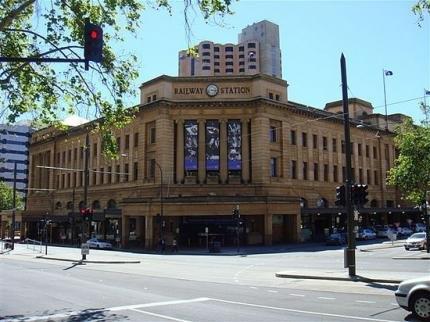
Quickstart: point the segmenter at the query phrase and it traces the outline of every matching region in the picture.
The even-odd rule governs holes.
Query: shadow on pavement
[[[375,282],[367,282],[367,286],[372,287],[370,288],[385,289],[390,290],[394,292],[395,291],[396,291],[398,287],[397,285],[393,285],[381,283]]]
[[[76,321],[121,321],[127,320],[128,316],[113,313],[102,309],[86,309],[76,313],[72,315],[67,316],[67,311],[60,310],[50,313],[46,313],[38,319],[38,316],[11,315],[7,316],[0,316],[0,321],[26,321],[30,319],[39,321],[65,321],[69,322]],[[56,316],[57,314],[62,315],[64,314],[66,316]]]

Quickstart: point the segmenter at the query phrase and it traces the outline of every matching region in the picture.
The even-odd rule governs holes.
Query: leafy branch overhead
[[[82,58],[83,35],[85,18],[89,18],[91,22],[102,26],[104,30],[103,62],[99,64],[90,64],[90,70],[85,72],[83,64],[70,63],[66,64],[44,63],[0,63],[1,106],[0,117],[7,116],[9,122],[13,122],[26,113],[32,112],[34,118],[45,124],[55,124],[67,114],[84,114],[91,118],[103,120],[95,126],[101,132],[105,154],[111,157],[116,156],[116,147],[113,132],[129,122],[133,114],[133,109],[127,109],[127,99],[136,95],[134,82],[139,76],[137,70],[137,57],[131,53],[120,57],[113,48],[124,41],[124,33],[136,35],[142,23],[141,14],[146,8],[144,0],[101,0],[97,1],[79,0],[54,0],[50,1],[34,0],[1,0],[0,5],[0,57],[37,57]],[[188,23],[188,10],[193,10],[193,6],[197,6],[205,19],[230,13],[230,0],[183,0],[186,31],[189,33],[191,27]],[[170,2],[166,0],[156,0],[154,5],[171,11]]]

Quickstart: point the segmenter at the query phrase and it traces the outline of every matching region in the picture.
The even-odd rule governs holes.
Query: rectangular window
[[[134,147],[138,147],[139,139],[139,133],[137,132],[138,133],[134,133],[134,139],[133,144],[134,142]]]
[[[112,181],[112,168],[110,165],[108,168],[107,179],[107,183],[109,183],[109,185]]]
[[[218,69],[214,69],[214,70],[215,73],[219,73],[221,71]]]
[[[338,169],[337,165],[334,165],[333,168],[333,180],[334,182],[338,182]]]
[[[71,186],[71,177],[70,173],[67,173],[67,183],[66,187],[70,188]]]
[[[292,160],[291,163],[291,173],[292,179],[297,179],[297,162],[296,160]]]
[[[153,94],[152,99],[154,101],[156,101],[157,97],[156,94]]]
[[[354,154],[354,143],[352,142],[350,142],[350,148],[351,154]]]
[[[131,136],[127,135],[125,137],[125,149],[129,149],[130,137]]]
[[[373,158],[376,159],[378,158],[377,153],[377,149],[374,145],[373,148]]]
[[[244,72],[246,70],[244,68],[240,68],[239,71],[240,72]]]
[[[362,156],[362,144],[359,143],[358,146],[358,155],[361,156]]]
[[[202,70],[211,70],[211,67],[209,66],[204,66],[203,65]]]
[[[82,147],[84,146],[80,147],[80,159],[82,160],[84,157],[84,147]]]
[[[120,165],[116,165],[115,178],[115,183],[119,183],[120,181]]]
[[[68,150],[68,162],[71,162],[72,160],[72,150]]]
[[[203,59],[202,62],[205,63],[210,63],[210,59]]]
[[[133,175],[133,179],[134,181],[138,180],[138,170],[139,172],[138,166],[138,162],[134,162]]]
[[[78,155],[77,150],[78,152],[77,148],[74,148],[74,154],[73,152],[74,156],[74,161],[78,160],[77,159],[77,153]]]
[[[230,47],[225,47],[225,52],[233,52],[233,47],[229,46]]]
[[[371,176],[371,172],[368,168],[367,173],[367,184],[370,185],[372,184]]]
[[[365,149],[366,157],[369,158],[370,156],[370,149],[369,145],[366,145]]]
[[[273,99],[273,93],[269,92],[269,99]]]
[[[308,180],[308,169],[307,162],[303,162],[303,180]]]
[[[329,168],[328,164],[324,164],[324,181],[327,182],[329,181]]]
[[[118,149],[119,152],[121,149],[121,137],[117,137],[116,140],[116,142]]]
[[[244,61],[239,61],[239,66],[244,66]]]
[[[202,56],[210,56],[210,52],[204,52],[203,51]]]
[[[374,173],[374,183],[375,185],[379,185],[378,171],[375,170]]]
[[[104,184],[104,176],[105,178],[104,168],[100,168],[100,184]]]
[[[147,103],[150,103],[151,102],[151,98],[149,95],[147,98]]]
[[[327,151],[328,149],[328,142],[327,137],[323,136],[323,150]]]
[[[56,178],[56,188],[59,189],[60,189],[60,175],[57,175]]]
[[[313,148],[316,149],[318,148],[318,139],[317,135],[314,134],[313,137]]]
[[[342,181],[345,182],[346,180],[346,167],[342,167]]]
[[[214,52],[219,52],[220,51],[220,47],[214,47]]]
[[[157,128],[154,127],[150,128],[150,136],[149,141],[150,139],[150,144],[154,144],[156,141],[156,129]]]
[[[314,180],[317,181],[319,180],[319,170],[318,163],[314,163]]]
[[[272,126],[270,128],[270,134],[269,132],[270,138],[270,142],[272,143],[277,142],[277,131],[276,127]]]
[[[388,160],[389,160],[389,145],[387,144],[385,144],[385,159]]]
[[[270,162],[271,168],[271,177],[277,177],[277,158],[271,158]]]
[[[256,44],[254,43],[248,43],[247,47],[250,48],[256,48]]]
[[[244,46],[239,46],[239,52],[243,52],[244,50]]]
[[[214,55],[214,59],[219,59],[221,57],[218,55]]]
[[[363,184],[364,180],[363,182],[363,169],[359,168],[359,183],[362,184]]]
[[[291,146],[292,145],[296,145],[296,132],[295,130],[291,130],[290,135]]]
[[[229,66],[233,66],[233,62],[232,61],[228,61],[224,63],[226,64],[224,65]]]
[[[249,62],[256,62],[256,58],[249,58]]]
[[[93,146],[93,156],[96,157],[97,155],[97,143],[94,143]]]
[[[307,133],[303,132],[302,133],[302,145],[303,147],[307,147]]]
[[[333,152],[337,152],[337,139],[333,138],[332,140],[332,144]]]
[[[150,162],[148,177],[151,178],[155,178],[155,169],[156,165],[155,163],[155,159],[151,159]]]
[[[255,65],[251,65],[250,64],[249,69],[256,69],[256,66]]]
[[[239,59],[244,59],[244,55],[242,54],[240,54],[239,57]]]
[[[345,142],[343,139],[341,142],[341,153],[345,153]]]
[[[233,73],[233,69],[232,68],[228,68],[224,71],[227,73]]]
[[[96,174],[96,169],[93,169],[92,178],[92,185],[96,185],[97,184],[96,180],[97,172]]]
[[[124,181],[127,182],[129,181],[129,165],[127,162],[124,166],[124,173],[125,171]]]
[[[220,66],[220,63],[218,62],[214,62],[214,66]]]
[[[228,59],[233,59],[233,55],[225,55],[225,58]]]
[[[211,45],[210,47],[210,44],[206,44],[208,43],[202,45],[203,50],[204,49],[210,49]]]
[[[64,189],[66,187],[65,174],[62,174],[62,188]]]
[[[278,94],[275,95],[275,100],[278,101],[280,100],[280,95]]]

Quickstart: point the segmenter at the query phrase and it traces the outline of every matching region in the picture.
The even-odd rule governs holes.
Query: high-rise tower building
[[[179,76],[213,76],[236,75],[252,75],[261,73],[282,79],[281,52],[280,53],[279,31],[279,27],[273,23],[265,20],[244,28],[238,36],[239,44],[220,44],[209,41],[203,41],[197,46],[198,52],[198,57],[187,55],[187,50],[183,50],[179,52]]]

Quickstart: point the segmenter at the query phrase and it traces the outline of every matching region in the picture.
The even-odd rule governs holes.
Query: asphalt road
[[[142,264],[111,265],[99,264],[76,265],[67,262],[47,261],[26,257],[4,256],[0,258],[0,320],[30,321],[189,321],[404,321],[413,321],[408,313],[397,306],[393,295],[394,285],[341,282],[293,280],[274,278],[274,272],[290,264],[297,268],[310,263],[310,258],[316,266],[335,265],[339,259],[341,250],[327,250],[314,253],[302,252],[254,255],[245,257],[167,256],[128,254],[133,258],[142,258]],[[404,252],[401,248],[365,253],[360,253],[358,257],[362,264],[369,263],[379,269],[387,269],[391,256]],[[429,269],[428,261],[414,261],[413,265],[401,260],[400,269],[411,270],[411,275],[416,270]]]

